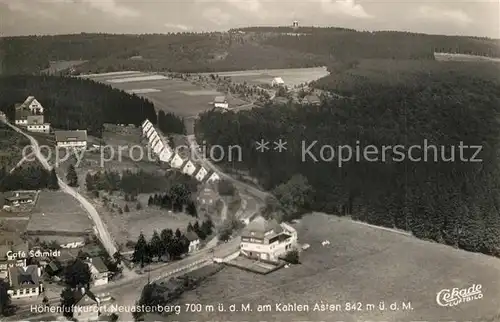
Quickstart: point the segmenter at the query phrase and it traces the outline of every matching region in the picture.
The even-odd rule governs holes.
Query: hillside
[[[237,113],[209,111],[203,114],[196,128],[198,140],[223,146],[239,145],[245,158],[240,162],[226,164],[228,168],[236,167],[250,173],[267,189],[279,192],[277,208],[290,218],[308,209],[346,216],[378,225],[410,231],[416,236],[469,250],[500,256],[499,171],[498,149],[500,145],[500,128],[499,123],[500,85],[485,77],[453,69],[435,69],[433,73],[414,71],[406,81],[394,82],[374,82],[363,79],[350,83],[353,97],[327,100],[320,107],[293,105],[265,107]],[[271,142],[282,139],[287,142],[287,150],[260,152],[255,149],[255,142],[259,137]],[[303,179],[286,184],[295,174],[303,174],[314,193],[302,196]],[[482,147],[475,159],[471,158],[477,151],[469,148],[459,152],[459,145]],[[429,146],[436,146],[429,151]]]
[[[205,72],[230,70],[320,66],[337,61],[363,58],[432,60],[434,51],[482,55],[500,58],[499,41],[482,38],[415,34],[404,32],[360,32],[353,30],[338,28],[300,28],[294,32],[301,35],[286,35],[294,30],[287,27],[262,27],[236,30],[224,33],[219,32],[198,34],[191,33],[134,35],[89,34],[85,33],[70,35],[10,37],[1,38],[2,74],[33,74],[50,67],[50,61],[88,61],[74,68],[79,72],[108,72],[122,70]]]

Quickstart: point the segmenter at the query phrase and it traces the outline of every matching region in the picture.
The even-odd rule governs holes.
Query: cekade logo
[[[437,293],[436,300],[437,304],[444,307],[450,307],[455,306],[461,303],[468,302],[474,300],[481,299],[483,296],[481,289],[482,289],[482,284],[473,284],[471,287],[459,289],[459,288],[448,289],[444,289]]]

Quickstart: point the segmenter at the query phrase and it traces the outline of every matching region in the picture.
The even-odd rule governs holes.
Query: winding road
[[[59,186],[62,191],[74,197],[82,206],[87,212],[92,221],[97,232],[97,235],[103,246],[111,257],[116,253],[117,249],[112,239],[110,234],[94,206],[74,189],[66,184],[62,179],[58,177]],[[39,144],[34,138],[7,121],[1,120],[7,125],[17,132],[29,139],[35,155],[44,168],[50,171],[53,167],[48,162],[46,158],[41,154]]]

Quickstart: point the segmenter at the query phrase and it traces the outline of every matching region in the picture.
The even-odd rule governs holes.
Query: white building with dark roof
[[[12,299],[33,298],[37,298],[39,294],[43,291],[43,286],[40,280],[41,278],[41,268],[35,265],[30,265],[25,267],[10,267],[8,271],[10,287],[9,293]]]
[[[214,99],[214,107],[217,108],[228,109],[229,107],[226,97],[227,96],[216,96]]]
[[[213,172],[207,180],[208,183],[214,183],[219,181],[220,180],[220,176],[215,172]]]
[[[50,124],[44,122],[44,115],[31,115],[27,116],[27,130],[31,132],[34,132],[49,133],[50,129]]]
[[[94,295],[91,291],[81,288],[81,289],[73,291],[73,298],[75,302],[73,309],[73,318],[77,321],[98,321],[99,315],[100,301],[98,297]]]
[[[89,258],[87,261],[87,265],[88,265],[92,275],[92,282],[94,286],[96,286],[103,285],[108,283],[109,274],[109,270],[108,268],[100,257],[92,257],[94,258]]]
[[[188,231],[185,235],[186,237],[189,241],[189,254],[198,250],[200,245],[200,239],[196,233],[192,231]]]
[[[71,131],[55,131],[55,138],[57,143],[57,147],[62,148],[77,148],[86,149],[87,145],[87,130],[73,130]]]
[[[242,233],[240,249],[241,254],[250,258],[265,260],[276,262],[279,258],[297,247],[297,234],[294,228],[284,223],[280,225],[274,220],[268,221],[261,216],[258,216],[246,226]]]

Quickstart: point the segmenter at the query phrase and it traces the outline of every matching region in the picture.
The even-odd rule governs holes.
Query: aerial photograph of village
[[[0,0],[0,321],[207,321],[444,322],[500,322],[500,4],[496,2],[378,2],[346,0],[283,2],[276,0],[166,1],[84,0],[80,1]]]

